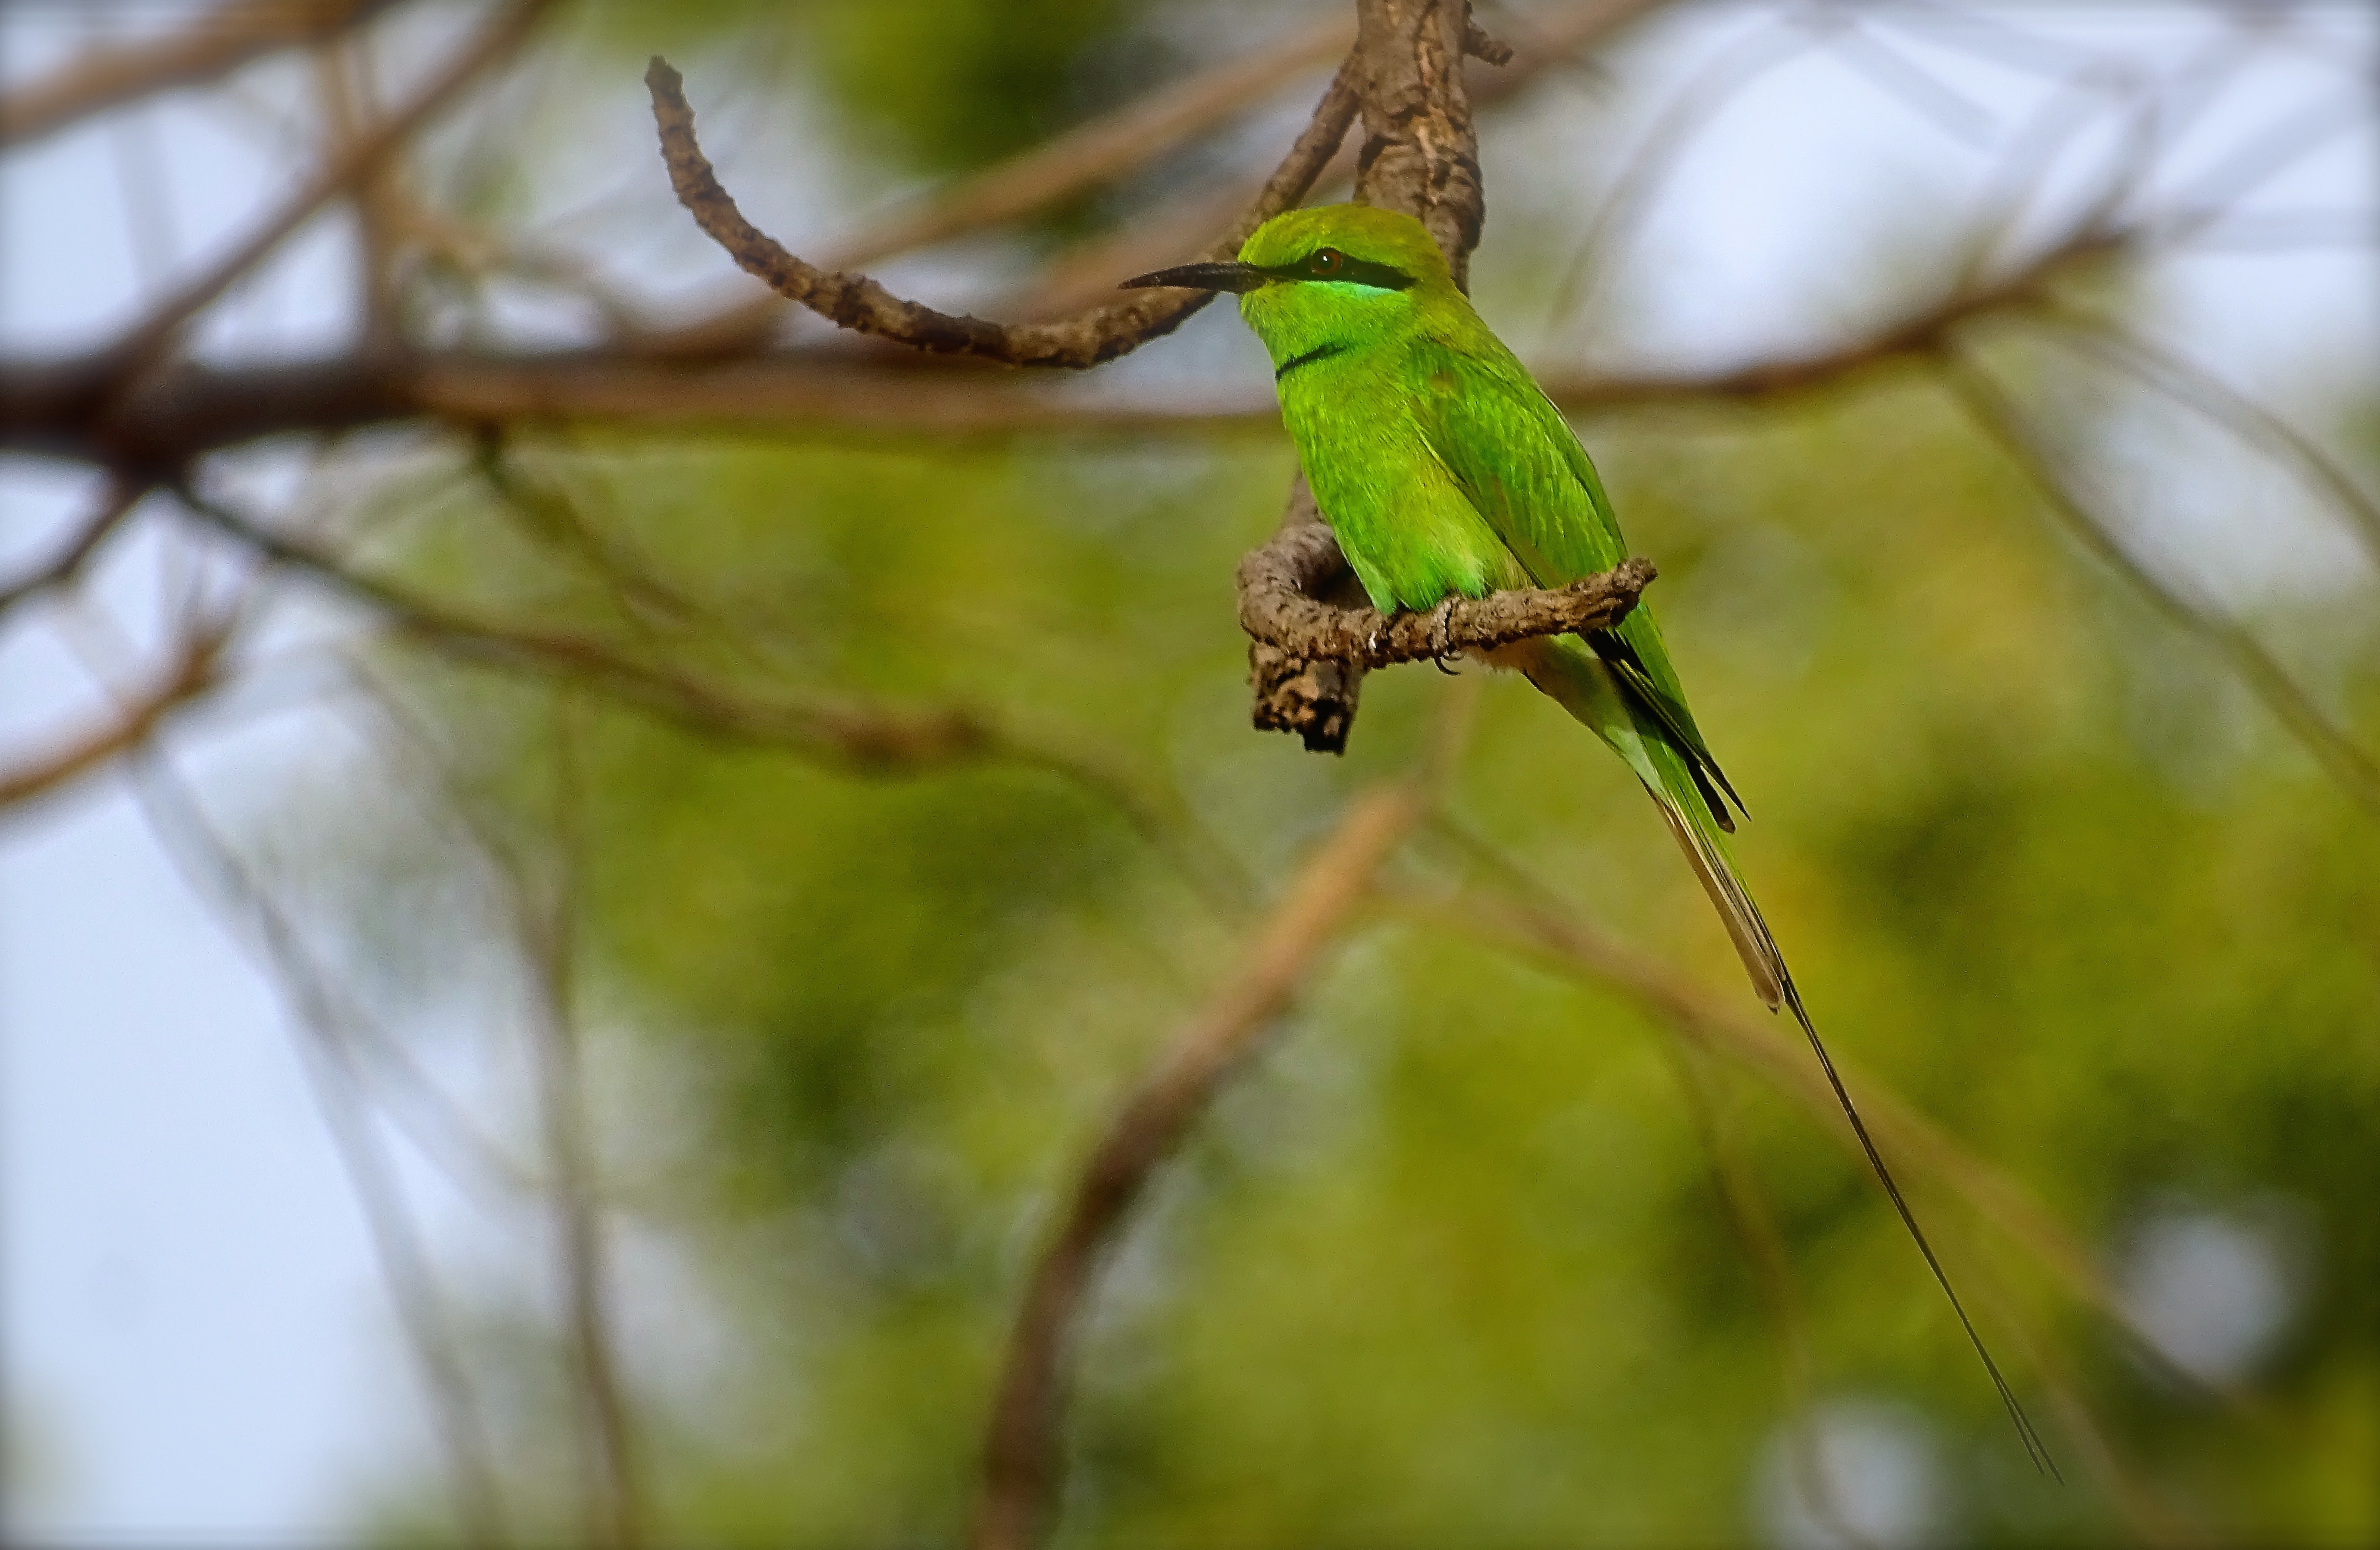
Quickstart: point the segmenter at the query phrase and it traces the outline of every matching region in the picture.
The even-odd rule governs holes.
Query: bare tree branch
[[[1010,1340],[990,1425],[984,1477],[969,1542],[975,1550],[1023,1550],[1038,1541],[1045,1526],[1059,1475],[1058,1434],[1063,1408],[1067,1348],[1108,1245],[1160,1162],[1171,1154],[1220,1083],[1283,1011],[1367,891],[1371,879],[1423,814],[1426,795],[1408,782],[1378,789],[1351,804],[1333,834],[1310,855],[1281,901],[1257,930],[1243,967],[1179,1035],[1108,1128],[1080,1176],[1064,1220],[1035,1265]]]
[[[1292,78],[1347,51],[1354,34],[1350,18],[1334,15],[1259,53],[1230,60],[1098,118],[882,219],[836,246],[819,266],[829,271],[852,268],[1014,220],[1123,175],[1267,96]],[[642,342],[645,350],[667,356],[734,354],[762,343],[788,299],[773,293]],[[1253,188],[1200,226],[1185,246],[1207,241],[1243,206],[1261,195]],[[1120,271],[1099,288],[1097,303],[1111,300],[1112,280],[1131,271]]]
[[[963,355],[1006,364],[1081,368],[1101,363],[1171,331],[1212,298],[1206,293],[1149,292],[1062,321],[1007,325],[942,312],[895,297],[869,278],[826,272],[796,257],[747,222],[721,185],[696,139],[679,73],[656,55],[646,75],[666,164],[678,198],[705,231],[747,272],[839,326],[939,354]],[[1228,257],[1257,224],[1300,200],[1342,139],[1355,106],[1344,67],[1318,103],[1309,125],[1258,198],[1212,252]]]
[[[1269,431],[1278,427],[1277,407],[1267,398],[1139,400],[1069,394],[1046,383],[919,359],[912,365],[860,364],[802,353],[700,366],[665,364],[612,348],[505,357],[451,353],[396,356],[352,355],[225,367],[181,362],[149,374],[102,423],[91,420],[88,363],[0,364],[0,447],[131,469],[180,467],[207,452],[291,430],[337,431],[431,415],[463,426],[572,421],[657,429],[736,427],[984,437],[1046,431],[1201,434],[1232,428]],[[2023,267],[1983,286],[1950,291],[1863,335],[1810,354],[1761,358],[1730,369],[1626,375],[1549,369],[1537,373],[1548,396],[1565,410],[1590,411],[1715,399],[1752,403],[1832,388],[1875,369],[1929,357],[1956,329],[1979,319],[2044,305],[2063,280],[2138,249],[2128,234],[2078,232],[2041,252]]]
[[[86,50],[51,74],[0,97],[0,149],[21,145],[55,132],[88,116],[164,91],[213,79],[259,56],[288,47],[320,42],[357,27],[389,0],[227,0],[176,31],[132,42],[99,45]]]

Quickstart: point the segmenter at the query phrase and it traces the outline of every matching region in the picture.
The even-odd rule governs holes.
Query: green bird
[[[1523,366],[1473,309],[1427,230],[1411,216],[1356,204],[1293,211],[1269,221],[1245,242],[1236,261],[1195,263],[1126,280],[1125,287],[1176,286],[1237,293],[1242,317],[1270,353],[1281,411],[1317,503],[1374,606],[1383,612],[1431,610],[1451,597],[1477,598],[1500,588],[1557,587],[1616,566],[1628,553],[1609,500],[1583,444]],[[1842,1084],[1725,841],[1742,805],[1689,708],[1651,607],[1644,602],[1609,629],[1525,641],[1488,654],[1491,663],[1518,671],[1610,747],[1644,785],[1722,920],[1764,1004],[1791,1009],[1872,1166],[1951,1305],[2036,1464],[2056,1469],[1974,1327]]]

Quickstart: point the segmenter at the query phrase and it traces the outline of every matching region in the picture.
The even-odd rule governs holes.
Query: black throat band
[[[1278,368],[1275,374],[1277,382],[1298,368],[1338,354],[1349,347],[1344,343],[1327,343],[1293,357]]]

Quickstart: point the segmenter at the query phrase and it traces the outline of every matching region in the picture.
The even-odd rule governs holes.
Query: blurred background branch
[[[271,975],[422,1396],[422,1456],[381,1436],[345,1521],[409,1543],[2362,1542],[2374,1286],[2380,737],[2370,19],[2353,7],[2171,3],[2084,18],[2054,7],[1652,1],[902,0],[883,6],[613,7],[576,0],[232,0],[209,6],[11,11],[0,176],[18,178],[0,295],[0,806],[21,854],[121,797]],[[1661,567],[1660,608],[1759,821],[1742,842],[1859,1072],[1880,1144],[1975,1232],[1952,1243],[2088,1477],[2055,1497],[2009,1484],[1813,1070],[1759,1018],[1619,781],[1464,648],[1604,622],[1635,606],[1653,565],[1419,617],[1363,608],[1279,432],[1261,361],[1205,298],[1111,289],[1126,274],[1232,250],[1269,212],[1352,195],[1411,211],[1603,465],[1636,551]],[[80,1011],[17,1019],[45,1051],[90,1043]]]

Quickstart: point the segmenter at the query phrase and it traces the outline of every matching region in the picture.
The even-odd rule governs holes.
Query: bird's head
[[[1236,260],[1185,265],[1126,280],[1125,287],[1178,286],[1235,292],[1244,318],[1267,346],[1278,370],[1302,357],[1359,346],[1392,333],[1411,318],[1416,307],[1454,290],[1445,260],[1426,228],[1410,215],[1351,203],[1288,212],[1263,224],[1244,245]]]

